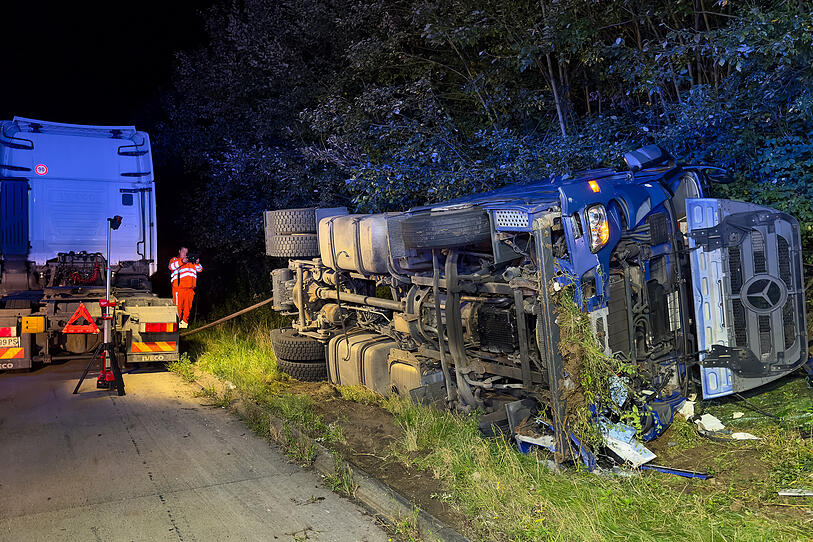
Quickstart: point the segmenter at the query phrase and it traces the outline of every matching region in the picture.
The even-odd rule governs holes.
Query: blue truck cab
[[[150,277],[157,269],[157,243],[155,185],[149,136],[131,126],[91,126],[57,123],[17,117],[0,123],[0,326],[0,353],[1,369],[29,368],[32,363],[90,355],[99,341],[99,334],[88,321],[90,332],[71,333],[76,327],[65,328],[82,304],[95,321],[102,316],[98,301],[104,297],[105,281],[107,217],[122,216],[121,228],[113,232],[109,265],[113,271],[113,295],[118,299],[117,322],[117,341],[123,357],[129,362],[177,359],[177,329],[171,300],[159,299],[151,291]],[[146,323],[163,325],[148,327],[164,330],[155,336],[147,332]]]
[[[640,362],[674,356],[681,368],[694,366],[704,399],[715,398],[754,388],[794,371],[808,360],[802,254],[799,223],[791,215],[749,203],[703,197],[711,183],[731,181],[717,167],[677,166],[655,145],[627,154],[630,171],[591,170],[537,184],[510,187],[453,201],[475,203],[490,213],[497,240],[503,232],[533,231],[534,214],[560,207],[562,239],[554,255],[561,283],[574,282],[577,302],[598,321],[606,320],[606,350],[610,355],[620,353]],[[498,241],[494,243],[495,255],[501,250]]]

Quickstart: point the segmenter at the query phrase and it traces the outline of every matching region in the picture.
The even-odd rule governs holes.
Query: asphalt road
[[[181,541],[238,540],[387,541],[387,535],[360,508],[323,487],[317,474],[289,463],[280,451],[254,434],[228,412],[194,396],[194,388],[167,372],[142,372],[124,375],[128,394],[123,397],[95,388],[95,378],[86,381],[79,395],[71,395],[85,362],[73,362],[28,373],[0,374],[0,540],[122,540]]]

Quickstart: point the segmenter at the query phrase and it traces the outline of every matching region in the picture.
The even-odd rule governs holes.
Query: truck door
[[[693,298],[701,366],[700,375],[704,398],[719,397],[754,388],[789,373],[807,360],[805,307],[799,222],[791,216],[773,209],[743,202],[718,199],[687,199],[687,214]]]
[[[154,210],[155,206],[152,196],[153,189],[151,188],[140,188],[139,192],[141,216],[141,239],[140,243],[141,253],[144,259],[155,261],[157,258],[155,252]]]
[[[0,180],[0,252],[5,257],[14,255],[21,256],[27,256],[29,248],[28,205],[28,184],[26,180]]]

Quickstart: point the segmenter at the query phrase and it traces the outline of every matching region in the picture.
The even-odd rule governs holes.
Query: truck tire
[[[453,210],[413,215],[403,221],[402,226],[403,243],[408,247],[422,249],[449,248],[475,244],[489,239],[491,234],[490,222],[487,213],[478,207],[458,210]]]
[[[316,216],[316,208],[309,208],[288,209],[271,211],[267,213],[267,227],[276,234],[285,234],[316,233],[317,229]]]
[[[310,337],[299,335],[291,328],[273,329],[270,334],[273,349],[275,354],[278,359],[301,362],[324,360],[325,356],[325,349],[323,344]]]
[[[289,361],[278,358],[277,363],[278,369],[282,372],[287,374],[296,379],[305,382],[314,382],[327,380],[327,367],[325,361],[315,362],[307,362]]]
[[[316,234],[294,234],[290,235],[271,235],[267,236],[267,255],[275,257],[290,258],[310,258],[319,256],[319,250]]]

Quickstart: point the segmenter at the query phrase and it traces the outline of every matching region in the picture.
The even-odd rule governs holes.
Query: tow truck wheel
[[[323,344],[309,337],[296,334],[295,330],[291,328],[283,328],[281,329],[275,329],[270,332],[271,341],[274,352],[279,361],[288,360],[295,362],[305,362],[321,360],[325,360],[325,349]]]
[[[286,258],[311,258],[319,255],[319,251],[317,239],[317,234],[306,234],[276,235],[268,235],[267,240],[267,256]]]
[[[445,248],[476,244],[490,238],[490,223],[487,213],[480,208],[469,208],[419,214],[414,215],[404,220],[402,226],[403,243],[408,247],[422,249]]]
[[[278,368],[281,372],[285,373],[298,380],[305,382],[314,382],[327,380],[327,367],[325,361],[313,362],[289,361],[277,358],[277,364]]]
[[[317,229],[316,216],[315,208],[312,207],[308,208],[288,209],[271,211],[267,213],[267,225],[271,230],[277,234],[285,234],[316,233]]]

